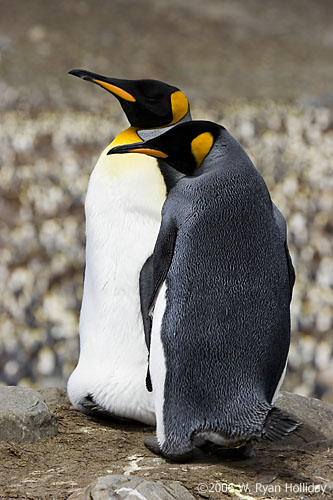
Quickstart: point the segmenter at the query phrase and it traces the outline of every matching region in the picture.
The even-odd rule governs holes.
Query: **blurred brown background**
[[[333,401],[333,336],[332,317],[333,295],[332,218],[333,88],[333,3],[328,0],[205,0],[111,0],[62,0],[46,2],[39,0],[0,0],[0,113],[0,383],[64,386],[78,358],[78,316],[82,292],[82,271],[84,263],[84,200],[89,176],[101,150],[127,124],[116,101],[107,92],[65,74],[68,70],[77,67],[120,78],[157,78],[180,87],[190,98],[193,117],[222,122],[245,147],[268,184],[273,198],[288,220],[289,244],[297,274],[297,279],[292,306],[293,338],[285,389]]]

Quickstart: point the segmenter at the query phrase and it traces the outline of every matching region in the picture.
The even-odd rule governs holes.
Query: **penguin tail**
[[[301,424],[301,422],[292,417],[285,413],[277,407],[273,407],[268,414],[265,421],[261,435],[265,439],[272,441],[276,441],[282,439],[297,429]]]

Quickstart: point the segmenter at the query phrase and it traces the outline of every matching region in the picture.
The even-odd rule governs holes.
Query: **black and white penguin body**
[[[296,428],[298,424],[273,407],[272,403],[285,369],[290,341],[290,303],[294,274],[288,250],[283,216],[273,205],[264,181],[239,143],[221,126],[208,122],[193,121],[176,127],[164,134],[143,144],[120,147],[111,152],[141,151],[156,156],[156,150],[160,153],[159,163],[165,162],[185,174],[170,192],[162,209],[162,222],[152,260],[152,277],[150,311],[153,317],[150,344],[150,373],[156,410],[158,443],[163,454],[168,457],[183,457],[190,452],[196,439],[204,438],[224,447],[239,447],[256,437],[279,438]]]
[[[167,166],[162,172],[154,159],[144,155],[120,155],[108,156],[107,151],[113,146],[135,142],[160,134],[163,130],[152,127],[172,126],[174,122],[190,119],[188,102],[184,94],[176,88],[162,82],[147,80],[132,81],[112,79],[81,70],[73,70],[73,74],[93,82],[105,88],[118,98],[131,124],[130,128],[120,133],[102,153],[90,177],[85,204],[86,226],[86,260],[83,295],[79,324],[80,344],[80,355],[78,364],[68,381],[67,389],[70,400],[78,411],[97,415],[104,412],[118,418],[132,419],[151,425],[155,425],[155,412],[153,399],[145,385],[148,351],[146,346],[140,309],[139,277],[142,266],[153,251],[161,221],[161,209],[168,191],[180,177],[179,173]],[[140,131],[140,127],[152,129]]]

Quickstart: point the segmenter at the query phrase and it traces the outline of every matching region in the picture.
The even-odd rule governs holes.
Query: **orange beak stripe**
[[[169,156],[161,151],[160,151],[148,148],[140,148],[136,149],[132,149],[127,152],[135,153],[139,153],[144,154],[155,157],[163,158],[167,158]]]
[[[122,89],[116,86],[99,80],[93,79],[93,83],[94,82],[113,93],[117,96],[127,101],[133,102],[137,102],[134,96]]]

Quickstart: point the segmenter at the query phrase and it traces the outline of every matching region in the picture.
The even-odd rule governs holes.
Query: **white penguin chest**
[[[129,355],[137,356],[138,345],[145,356],[146,354],[140,309],[139,286],[139,274],[145,261],[153,251],[160,225],[161,209],[165,199],[166,191],[164,180],[155,160],[144,155],[135,154],[106,156],[107,148],[102,154],[90,178],[85,206],[86,218],[86,266],[83,298],[80,319],[81,354],[85,346],[89,346],[89,350],[98,353],[99,348],[107,349],[109,345],[113,352],[125,349]]]

